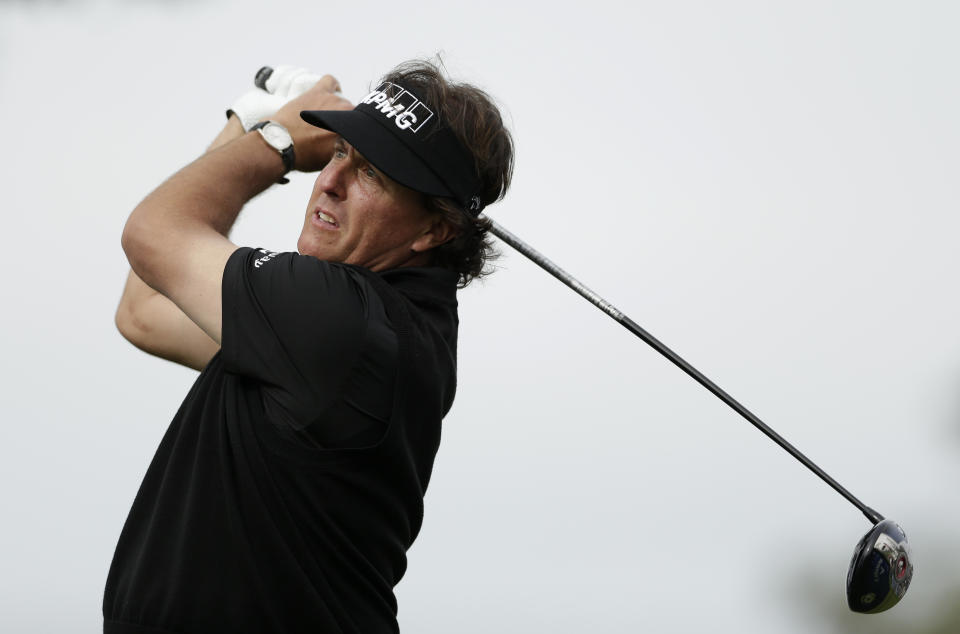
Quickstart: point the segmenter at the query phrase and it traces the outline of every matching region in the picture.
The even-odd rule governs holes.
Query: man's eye
[[[376,179],[378,175],[375,169],[369,166],[367,166],[364,170],[365,175],[369,178],[374,179]]]
[[[336,147],[335,146],[333,155],[337,158],[343,158],[346,154],[346,152],[344,148],[340,147]]]

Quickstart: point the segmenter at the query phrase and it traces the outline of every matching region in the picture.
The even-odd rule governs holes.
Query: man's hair
[[[451,81],[439,65],[425,60],[414,60],[400,64],[380,80],[397,84],[409,90],[438,113],[440,118],[473,157],[477,174],[481,184],[479,196],[485,206],[503,198],[511,181],[514,161],[512,139],[493,100],[487,93],[472,85]],[[493,223],[487,219],[470,217],[453,198],[427,196],[428,209],[442,215],[456,230],[456,238],[434,249],[434,264],[458,273],[461,289],[474,279],[491,273],[490,263],[499,255],[488,232]]]

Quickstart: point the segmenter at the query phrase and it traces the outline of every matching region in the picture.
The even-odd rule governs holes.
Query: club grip
[[[255,86],[263,90],[266,90],[266,83],[273,72],[273,68],[269,66],[262,66],[257,72],[254,79]]]

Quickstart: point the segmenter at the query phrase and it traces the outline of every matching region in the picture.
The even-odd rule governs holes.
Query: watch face
[[[269,144],[278,150],[281,151],[292,145],[292,138],[285,128],[278,124],[270,122],[261,129],[262,134]]]

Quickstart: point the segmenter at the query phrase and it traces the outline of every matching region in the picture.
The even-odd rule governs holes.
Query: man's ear
[[[443,216],[438,214],[430,223],[421,235],[411,244],[411,249],[416,252],[422,253],[446,243],[455,238],[457,234],[456,228],[447,220]]]

